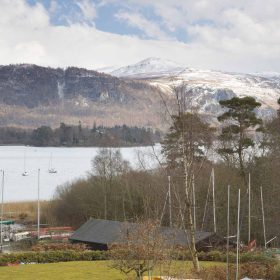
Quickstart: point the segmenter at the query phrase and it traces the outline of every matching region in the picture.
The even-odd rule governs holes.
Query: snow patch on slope
[[[269,118],[275,114],[277,107],[278,109],[277,101],[280,96],[280,80],[267,78],[259,76],[247,74],[229,73],[216,71],[206,70],[187,69],[172,79],[163,76],[155,79],[153,78],[148,80],[150,84],[159,88],[169,95],[172,95],[172,87],[177,86],[184,85],[186,89],[185,92],[189,106],[197,108],[199,113],[209,116],[210,119],[215,120],[218,115],[222,113],[222,110],[219,104],[219,100],[230,99],[235,96],[242,97],[249,96],[253,97],[263,105],[258,111],[258,115],[265,118]]]
[[[151,57],[141,61],[135,64],[129,65],[110,72],[111,75],[119,77],[127,77],[140,78],[160,76],[178,74],[185,69],[186,69],[186,67],[175,62],[169,60],[165,60],[160,58]]]
[[[277,102],[280,96],[280,73],[269,72],[265,73],[254,73],[248,74],[196,69],[187,67],[171,61],[158,58],[149,58],[135,64],[126,66],[110,72],[110,74],[119,77],[138,79],[145,79],[149,84],[158,88],[168,96],[172,96],[174,87],[184,85],[187,102],[189,106],[194,107],[202,114],[206,115],[210,120],[217,121],[217,116],[223,112],[218,101],[225,99],[229,99],[235,96],[242,97],[249,96],[253,97],[262,104],[261,108],[257,110],[258,115],[265,118],[269,118],[275,114],[278,107]]]

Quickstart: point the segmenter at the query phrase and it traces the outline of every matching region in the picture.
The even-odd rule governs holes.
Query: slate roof
[[[123,234],[124,229],[128,229],[133,227],[137,227],[137,223],[133,223],[114,221],[98,219],[90,219],[72,234],[69,240],[90,243],[107,244],[107,245],[118,242]],[[183,246],[187,246],[188,244],[186,235],[183,230],[167,227],[161,227],[160,230],[161,233],[166,236],[173,236],[170,238],[170,242],[176,245]],[[216,234],[212,232],[208,232],[196,231],[196,243],[200,242]]]

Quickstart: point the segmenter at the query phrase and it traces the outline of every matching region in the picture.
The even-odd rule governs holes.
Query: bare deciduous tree
[[[137,279],[142,279],[144,272],[152,273],[153,269],[157,266],[165,264],[171,260],[171,246],[167,236],[161,234],[159,224],[150,220],[148,220],[142,223],[129,225],[125,226],[121,233],[121,237],[119,242],[112,245],[109,249],[110,256],[112,260],[111,267],[119,270],[123,273],[127,275],[133,272],[136,274]]]
[[[99,151],[96,157],[92,160],[92,164],[93,170],[99,177],[101,179],[104,186],[104,219],[107,219],[108,208],[107,201],[108,192],[110,192],[112,185],[112,181],[115,176],[122,174],[129,169],[129,163],[123,159],[119,149],[103,148],[99,150]]]

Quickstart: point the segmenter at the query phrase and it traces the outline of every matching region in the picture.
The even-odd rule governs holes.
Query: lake
[[[38,169],[40,169],[40,199],[49,199],[53,197],[57,186],[74,181],[80,178],[85,178],[92,169],[91,164],[92,160],[98,152],[98,148],[85,148],[81,147],[77,148],[59,147],[42,147],[8,146],[0,146],[0,169],[5,171],[5,179],[4,202],[11,201],[37,200],[37,187]],[[160,144],[153,147],[140,147],[120,148],[123,158],[129,161],[133,168],[143,168],[143,164],[146,169],[154,168],[157,164],[155,154],[160,155]],[[50,164],[51,154],[52,156],[52,165],[58,172],[51,175],[48,171]],[[28,176],[22,176],[24,169],[24,161]]]

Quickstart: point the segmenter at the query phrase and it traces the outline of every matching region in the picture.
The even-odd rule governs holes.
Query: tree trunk
[[[137,279],[140,280],[142,280],[143,276],[142,278],[143,275],[143,273],[140,267],[138,270],[136,270]]]
[[[241,124],[240,129],[239,144],[238,149],[238,153],[240,168],[241,175],[244,181],[246,187],[248,184],[248,183],[245,170],[243,159],[243,153],[242,155],[243,150],[242,145],[244,137],[244,134],[242,125]]]
[[[245,170],[243,159],[242,153],[242,149],[243,148],[239,147],[238,154],[239,159],[240,171],[242,177],[244,181],[246,187],[248,184],[248,183]]]
[[[195,271],[199,273],[200,269],[197,250],[196,248],[195,231],[193,220],[192,211],[192,207],[190,197],[190,188],[188,166],[186,157],[184,155],[184,169],[185,191],[185,195],[186,215],[186,220],[187,218],[186,225],[186,233],[188,236],[188,241],[190,245],[192,260]]]

